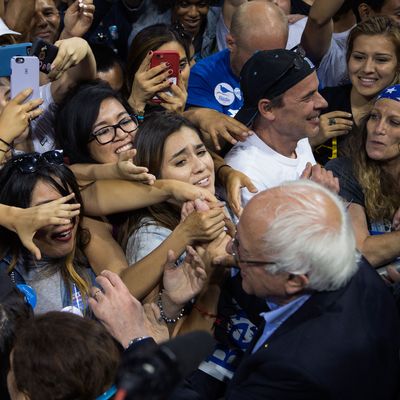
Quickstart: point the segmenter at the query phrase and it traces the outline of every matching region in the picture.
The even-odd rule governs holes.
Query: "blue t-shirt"
[[[240,89],[239,78],[234,75],[230,66],[230,51],[227,49],[216,53],[198,62],[191,70],[189,81],[187,105],[214,109],[224,114],[234,117],[237,112],[243,105],[242,95]]]

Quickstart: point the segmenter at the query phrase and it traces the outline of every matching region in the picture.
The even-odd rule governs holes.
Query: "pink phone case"
[[[11,58],[11,98],[14,98],[17,94],[26,89],[29,88],[33,89],[32,94],[28,97],[26,101],[29,101],[40,97],[39,88],[39,58],[32,56],[16,56]]]

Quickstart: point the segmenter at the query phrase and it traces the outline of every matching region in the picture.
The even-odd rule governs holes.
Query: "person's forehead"
[[[315,71],[303,79],[287,90],[284,94],[284,99],[292,98],[293,97],[297,99],[301,98],[310,94],[318,90],[319,82]]]

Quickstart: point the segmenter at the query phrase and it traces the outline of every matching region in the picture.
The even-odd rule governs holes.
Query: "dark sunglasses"
[[[12,163],[17,168],[23,173],[27,174],[36,172],[39,165],[48,164],[62,165],[64,163],[63,152],[62,150],[52,150],[41,154],[37,152],[19,155],[13,158]]]

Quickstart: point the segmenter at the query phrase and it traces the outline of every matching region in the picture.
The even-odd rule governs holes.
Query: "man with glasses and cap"
[[[259,191],[279,185],[284,181],[301,178],[310,178],[319,182],[335,192],[339,190],[339,183],[332,175],[316,165],[309,139],[319,134],[319,117],[321,110],[327,106],[326,100],[318,93],[318,81],[314,67],[309,60],[290,50],[279,49],[275,50],[257,52],[247,61],[242,70],[240,83],[244,98],[244,104],[237,114],[235,118],[252,129],[256,133],[243,142],[237,143],[225,157],[227,164],[244,173],[250,178]],[[243,188],[242,195],[242,204],[246,204],[254,194]]]

